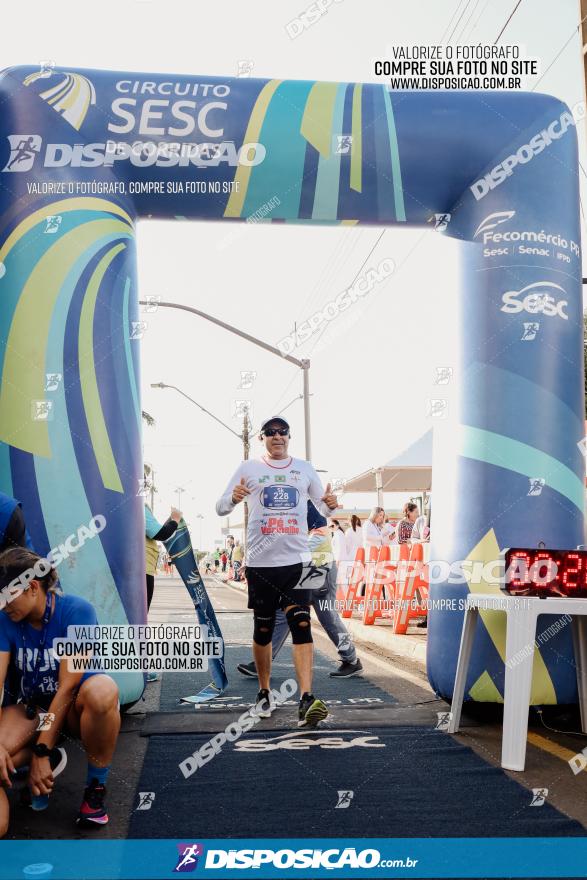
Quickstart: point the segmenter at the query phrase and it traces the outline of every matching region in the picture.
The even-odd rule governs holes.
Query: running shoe
[[[159,680],[159,676],[157,672],[156,671],[152,671],[147,673],[146,681],[147,683],[151,683],[155,682]]]
[[[93,826],[99,826],[107,824],[109,819],[105,806],[104,801],[106,794],[106,787],[102,784],[98,783],[98,779],[92,779],[90,786],[86,787],[83,799],[78,816],[76,821],[78,825]]]
[[[358,658],[354,663],[343,661],[338,668],[338,669],[330,673],[330,677],[345,678],[360,674],[363,670],[362,662]]]
[[[257,673],[255,661],[251,661],[250,663],[244,663],[238,664],[237,669],[240,673],[246,676],[251,677],[257,677]]]
[[[298,727],[305,727],[316,728],[319,722],[325,719],[329,713],[325,703],[321,700],[315,698],[313,694],[304,693],[299,703],[298,718]]]
[[[269,700],[269,691],[266,689],[262,689],[258,692],[255,703],[254,712],[259,718],[267,718],[271,717],[271,708]]]

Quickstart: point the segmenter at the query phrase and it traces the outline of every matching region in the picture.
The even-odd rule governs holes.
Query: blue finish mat
[[[177,765],[209,740],[209,735],[151,736],[138,790],[155,793],[151,810],[132,812],[129,838],[286,837],[500,837],[585,836],[585,829],[548,804],[531,808],[532,793],[446,734],[428,727],[397,727],[392,729],[251,731],[230,744],[186,780]]]

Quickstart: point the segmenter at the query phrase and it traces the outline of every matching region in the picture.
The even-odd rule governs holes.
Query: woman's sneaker
[[[92,779],[91,784],[85,789],[84,796],[77,819],[77,824],[90,826],[103,825],[107,824],[109,819],[104,802],[106,794],[106,787],[102,784],[98,783],[98,779]]]
[[[312,694],[304,693],[299,704],[298,719],[298,727],[307,727],[316,728],[319,722],[325,719],[329,713],[325,703],[321,700],[315,698]]]
[[[271,717],[271,706],[269,700],[269,691],[266,689],[262,689],[258,692],[255,703],[254,712],[259,718],[267,718]]]

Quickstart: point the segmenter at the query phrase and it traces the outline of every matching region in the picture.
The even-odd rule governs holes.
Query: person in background
[[[214,554],[214,567],[216,574],[219,570],[220,564],[220,551],[217,549]]]
[[[416,518],[410,537],[410,544],[422,544],[430,542],[430,529],[428,525],[428,515],[421,515]],[[417,628],[427,628],[427,614],[421,621],[416,624]]]
[[[222,573],[226,572],[226,568],[228,560],[228,556],[226,550],[224,550],[221,555]]]
[[[158,541],[166,541],[174,534],[183,514],[172,506],[170,515],[163,525],[157,521],[149,507],[145,503],[146,543],[146,574],[147,596],[147,609],[149,610],[152,601],[154,589],[154,581],[159,553]]]
[[[146,576],[147,610],[149,610],[154,591],[156,569],[159,552],[157,541],[165,541],[174,534],[183,514],[178,510],[172,507],[170,516],[163,525],[157,521],[149,507],[145,503],[145,523],[146,537],[145,541],[146,561]],[[152,671],[147,674],[147,682],[153,682],[158,680],[158,674]]]
[[[430,539],[430,530],[427,524],[427,515],[421,515],[416,518],[411,534],[410,539],[411,543],[427,543]]]
[[[241,580],[240,574],[244,557],[244,549],[240,542],[237,539],[232,554],[233,578],[236,582]]]
[[[0,552],[14,547],[21,546],[32,550],[32,543],[26,527],[24,516],[21,503],[15,499],[1,492],[0,493]]]
[[[362,529],[366,558],[368,562],[371,547],[380,548],[391,543],[395,530],[391,524],[385,522],[385,513],[384,508],[378,506],[373,508],[369,517],[366,521]]]
[[[363,546],[363,532],[360,518],[354,514],[351,517],[350,527],[345,534],[346,544],[346,559],[350,561],[355,561],[357,550]]]
[[[332,519],[330,526],[332,546],[332,554],[337,565],[346,559],[346,543],[345,532],[338,519]]]
[[[211,571],[212,561],[210,556],[208,555],[205,560],[205,574],[209,574]]]
[[[418,506],[412,502],[408,502],[404,505],[402,518],[399,522],[397,527],[398,543],[402,544],[410,541],[411,536],[414,524],[419,514]]]

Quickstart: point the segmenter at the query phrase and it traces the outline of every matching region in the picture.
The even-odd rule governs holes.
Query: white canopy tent
[[[431,491],[432,475],[432,428],[401,453],[382,466],[372,468],[344,482],[343,488],[345,493],[358,492],[377,492],[377,505],[383,506],[383,492],[421,492],[424,500],[427,492]]]

